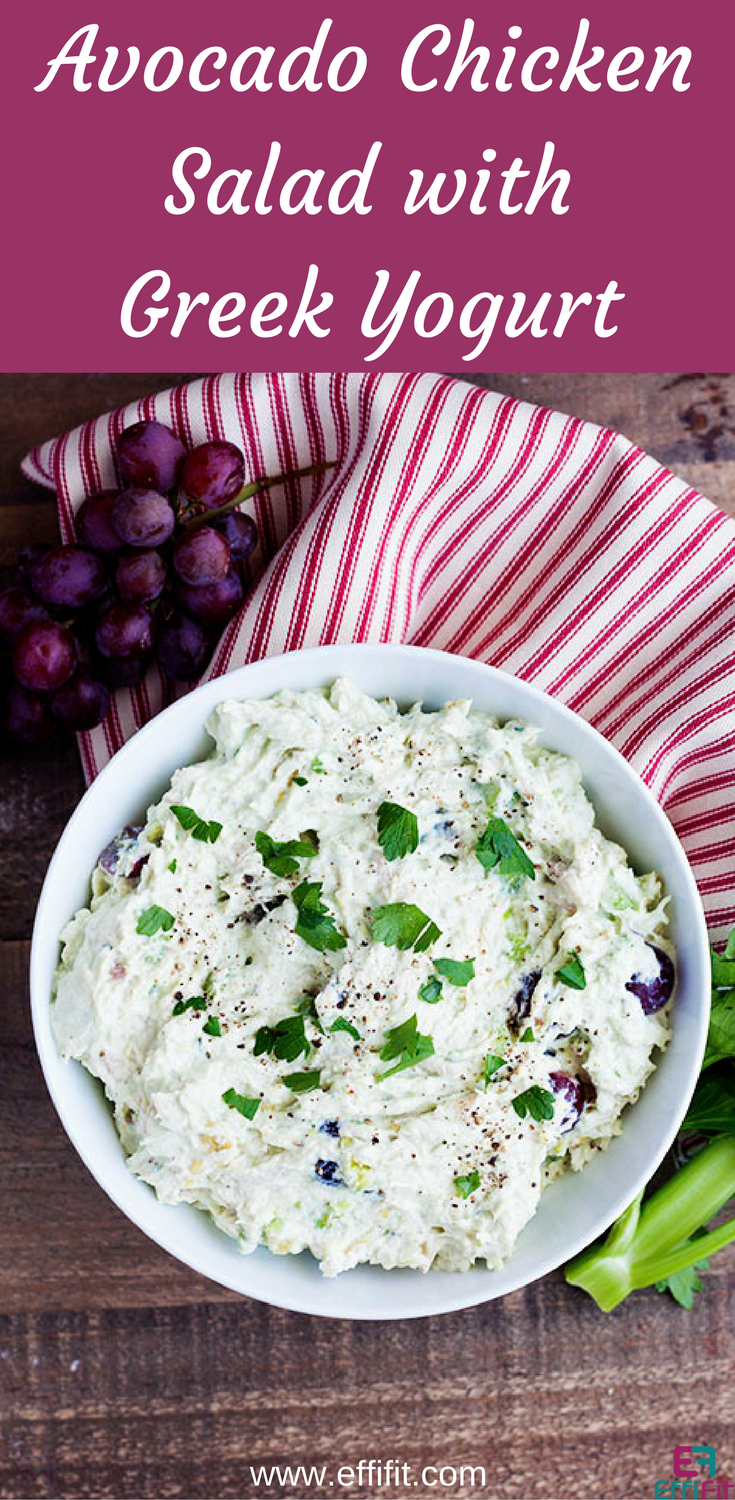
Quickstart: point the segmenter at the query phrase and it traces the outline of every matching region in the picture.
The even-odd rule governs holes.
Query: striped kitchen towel
[[[187,444],[224,436],[244,449],[248,473],[256,477],[336,459],[336,467],[319,476],[263,493],[249,503],[261,540],[251,559],[247,601],[222,634],[207,675],[271,654],[328,642],[393,641],[435,647],[488,661],[545,689],[592,722],[631,762],[665,807],[689,854],[712,928],[723,934],[735,920],[735,523],[627,440],[605,429],[435,374],[367,374],[220,375],[187,384],[108,414],[34,450],[24,462],[25,475],[57,490],[62,536],[72,539],[74,511],[87,494],[115,484],[113,446],[124,425],[153,416],[174,427]],[[131,733],[165,704],[171,692],[156,667],[139,688],[120,690],[106,723],[80,739],[89,780]]]

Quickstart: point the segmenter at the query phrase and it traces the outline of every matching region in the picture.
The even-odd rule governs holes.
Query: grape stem
[[[336,460],[324,462],[274,476],[266,476],[247,483],[236,496],[215,508],[207,509],[199,513],[192,518],[183,522],[183,529],[195,529],[200,526],[208,524],[240,506],[244,501],[262,490],[297,479],[317,475],[335,466]]]

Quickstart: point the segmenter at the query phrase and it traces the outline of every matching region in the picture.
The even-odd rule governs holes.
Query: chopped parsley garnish
[[[174,925],[174,917],[169,911],[162,907],[154,904],[143,911],[137,921],[136,930],[139,935],[152,936],[160,930],[169,931]]]
[[[305,1021],[303,1013],[281,1019],[274,1027],[265,1025],[260,1027],[256,1033],[253,1051],[256,1056],[266,1053],[272,1053],[277,1059],[291,1062],[297,1059],[302,1053],[307,1057],[311,1049],[305,1034]]]
[[[520,1043],[525,1043],[534,1042],[535,1036],[533,1029],[529,1025],[520,1038]]]
[[[289,779],[295,784],[301,787],[307,784],[307,778],[299,775],[294,775]]]
[[[295,1072],[283,1076],[282,1081],[295,1093],[308,1092],[320,1087],[320,1069],[311,1071]]]
[[[434,960],[434,967],[441,976],[449,981],[453,986],[464,987],[474,978],[474,959],[459,961],[447,958],[439,958]]]
[[[500,874],[507,877],[525,876],[535,880],[535,869],[528,856],[503,819],[492,816],[475,847],[476,856],[486,871],[497,867]]]
[[[217,1016],[209,1017],[201,1030],[208,1035],[219,1037],[222,1035],[220,1020]]]
[[[171,804],[171,810],[183,828],[187,831],[191,831],[193,839],[214,844],[217,840],[222,830],[222,824],[214,820],[209,821],[201,818],[191,807]]]
[[[442,981],[436,976],[439,974],[454,986],[465,987],[474,976],[474,959],[459,961],[446,958],[439,958],[434,961],[434,969],[438,972],[433,974],[419,987],[418,997],[426,1003],[433,1004],[438,1002],[442,995]]]
[[[332,1022],[330,1029],[331,1033],[341,1032],[345,1032],[352,1036],[356,1042],[360,1040],[360,1034],[355,1026],[343,1017],[339,1017]]]
[[[209,971],[205,977],[202,986],[202,993],[208,998],[212,998],[215,988],[215,980],[213,971]]]
[[[167,867],[170,873],[175,873],[177,868],[177,861],[174,857],[170,862]]]
[[[203,996],[194,996],[184,1001],[183,999],[176,1002],[172,1011],[172,1016],[178,1016],[190,1009],[197,1011],[201,1011],[207,1009],[207,999]]]
[[[411,903],[395,902],[374,909],[371,924],[371,935],[374,940],[404,950],[412,948],[417,952],[425,951],[441,934],[441,930],[419,907]]]
[[[318,757],[314,757],[309,768],[314,774],[327,774],[327,773],[320,760]]]
[[[554,1114],[554,1103],[553,1094],[548,1090],[537,1085],[533,1085],[512,1099],[512,1107],[521,1120],[528,1114],[536,1121],[551,1120]]]
[[[261,1102],[260,1098],[251,1098],[238,1093],[234,1088],[230,1087],[221,1096],[223,1100],[228,1106],[237,1110],[248,1120],[252,1120],[259,1107]]]
[[[346,938],[337,930],[333,917],[321,901],[322,881],[312,882],[302,881],[291,894],[299,914],[295,929],[296,933],[313,948],[320,952],[340,950],[346,946]]]
[[[490,1079],[501,1067],[505,1066],[505,1059],[496,1054],[488,1053],[485,1060],[484,1079],[484,1087],[487,1089]]]
[[[478,1170],[474,1169],[470,1174],[454,1176],[454,1185],[461,1197],[466,1198],[472,1194],[480,1185],[480,1174]]]
[[[567,954],[568,962],[555,971],[555,977],[570,987],[583,991],[586,987],[586,975],[581,961],[577,955],[571,952]]]
[[[415,851],[419,844],[418,823],[414,813],[398,804],[386,801],[381,803],[377,811],[378,827],[378,842],[388,861],[393,861]]]
[[[417,1018],[415,1014],[396,1027],[387,1029],[386,1034],[387,1040],[380,1053],[381,1060],[388,1061],[397,1058],[398,1060],[394,1066],[377,1075],[379,1082],[395,1073],[418,1063],[435,1053],[432,1037],[419,1033],[417,1027]]]
[[[426,1003],[433,1004],[437,1003],[440,999],[442,994],[442,981],[432,974],[419,988],[418,993],[418,997]]]
[[[316,1005],[315,997],[307,994],[298,1002],[296,1008],[298,1013],[308,1018],[319,1032],[323,1035],[324,1029],[321,1023]]]
[[[255,836],[255,846],[262,859],[264,866],[270,871],[278,876],[289,876],[298,870],[298,860],[302,858],[311,858],[317,854],[317,846],[310,840],[305,838],[282,841],[275,840],[265,832],[258,831]]]

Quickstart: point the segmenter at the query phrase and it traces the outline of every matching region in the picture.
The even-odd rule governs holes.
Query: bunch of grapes
[[[0,640],[8,655],[11,681],[6,695],[5,718],[11,737],[29,743],[43,739],[58,719],[77,730],[98,725],[108,712],[111,688],[139,683],[155,658],[169,679],[190,683],[201,674],[211,654],[215,638],[243,600],[242,564],[256,545],[257,533],[253,520],[239,509],[241,502],[260,489],[297,476],[281,475],[244,485],[244,454],[232,443],[222,440],[204,442],[188,451],[171,429],[155,421],[141,421],[125,429],[118,440],[116,459],[120,488],[97,493],[84,501],[76,515],[76,543],[57,546],[33,545],[20,553],[15,580],[0,593]]]

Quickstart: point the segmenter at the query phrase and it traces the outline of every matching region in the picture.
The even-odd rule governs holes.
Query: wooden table
[[[177,1265],[129,1224],[97,1188],[66,1139],[45,1090],[30,1035],[25,964],[35,902],[49,855],[84,786],[75,749],[3,754],[0,933],[3,982],[0,1093],[0,1495],[7,1497],[302,1497],[348,1494],[358,1500],[370,1494],[517,1497],[650,1500],[655,1479],[671,1480],[674,1444],[715,1444],[720,1474],[735,1475],[733,1356],[735,1352],[735,1253],[718,1256],[694,1311],[688,1314],[654,1291],[639,1293],[607,1318],[556,1274],[498,1303],[444,1317],[397,1324],[328,1322],[274,1310],[232,1295]],[[720,375],[497,375],[476,377],[486,384],[617,427],[735,514],[735,378]],[[18,461],[31,445],[101,411],[182,376],[0,376],[0,563],[9,566],[21,544],[55,535],[54,501],[19,478]],[[411,1465],[400,1484],[338,1486],[336,1468],[372,1458]],[[249,1465],[331,1465],[325,1488],[297,1480],[255,1484]],[[433,1483],[417,1480],[424,1465],[485,1465],[486,1476]]]

